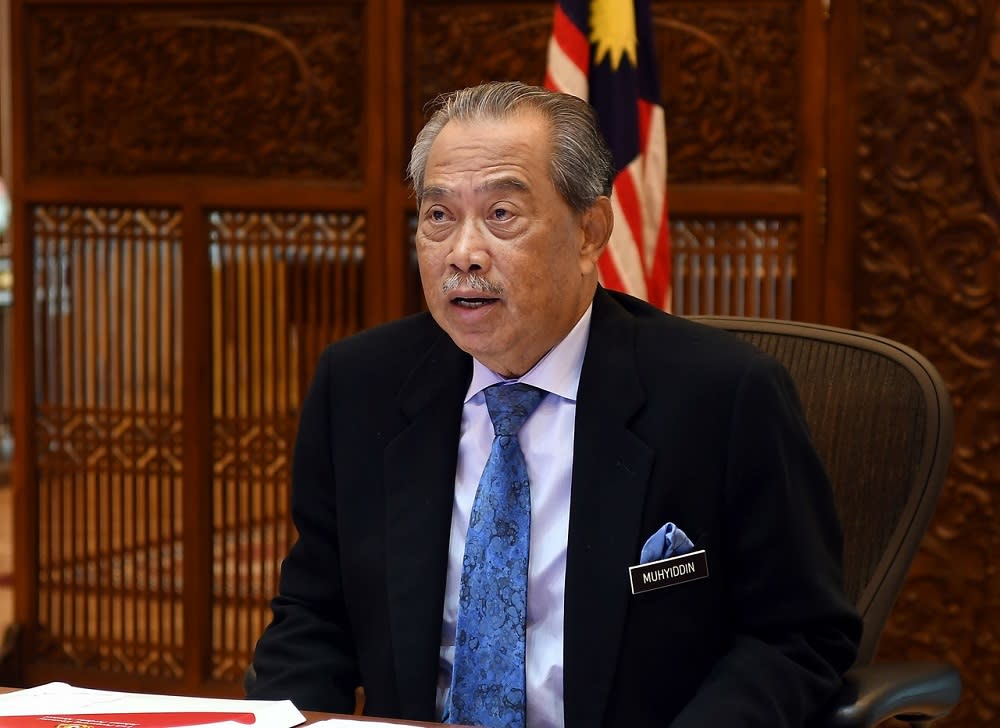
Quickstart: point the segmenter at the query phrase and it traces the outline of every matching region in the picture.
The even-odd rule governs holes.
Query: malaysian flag
[[[548,52],[546,88],[573,94],[587,101],[596,109],[602,130],[614,156],[617,171],[612,198],[616,224],[608,249],[598,262],[602,285],[638,296],[668,311],[670,307],[670,248],[666,183],[667,155],[664,115],[660,101],[649,0],[557,0]]]

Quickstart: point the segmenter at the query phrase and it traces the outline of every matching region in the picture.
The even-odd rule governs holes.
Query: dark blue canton
[[[496,435],[472,507],[463,561],[451,688],[445,715],[445,722],[497,728],[522,728],[525,724],[525,627],[530,518],[530,494],[526,464],[516,434],[541,401],[546,392],[521,383],[510,385],[494,385],[483,391]]]

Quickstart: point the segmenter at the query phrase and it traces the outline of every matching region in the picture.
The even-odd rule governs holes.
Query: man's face
[[[610,233],[610,206],[605,197],[584,213],[575,213],[556,190],[549,173],[551,149],[548,122],[536,112],[523,112],[503,121],[447,123],[434,141],[428,156],[415,243],[424,293],[431,314],[459,347],[502,376],[519,376],[528,370],[569,332],[590,303],[596,283],[596,261]]]

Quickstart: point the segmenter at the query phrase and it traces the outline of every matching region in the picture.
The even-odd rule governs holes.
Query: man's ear
[[[581,221],[583,233],[583,240],[580,251],[581,263],[585,273],[592,267],[596,267],[596,262],[606,247],[613,229],[614,219],[611,203],[608,197],[602,196],[597,198],[589,208],[583,212]]]

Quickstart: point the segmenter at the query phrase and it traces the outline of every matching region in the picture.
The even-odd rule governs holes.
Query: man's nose
[[[473,221],[465,221],[457,230],[449,256],[449,263],[459,269],[466,272],[473,271],[482,271],[488,264],[489,259],[487,249],[486,238]]]

